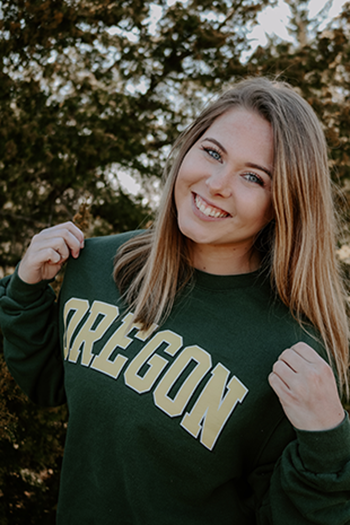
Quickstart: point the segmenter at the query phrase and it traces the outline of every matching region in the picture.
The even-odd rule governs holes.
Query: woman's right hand
[[[18,268],[18,275],[23,281],[29,284],[34,284],[44,280],[48,280],[54,278],[60,270],[63,264],[71,254],[76,259],[79,255],[81,250],[84,246],[84,235],[80,229],[71,222],[67,222],[50,228],[45,229],[38,234],[34,236]]]

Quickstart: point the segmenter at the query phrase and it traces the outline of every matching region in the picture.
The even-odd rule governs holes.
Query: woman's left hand
[[[268,379],[271,386],[279,398],[285,414],[295,428],[310,431],[319,431],[334,428],[344,420],[344,411],[339,397],[335,378],[332,369],[318,353],[305,343],[299,342],[290,348],[284,350],[273,366],[273,370]]]

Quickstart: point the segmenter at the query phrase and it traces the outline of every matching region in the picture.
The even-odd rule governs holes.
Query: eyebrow
[[[271,170],[270,170],[265,167],[258,165],[254,163],[246,163],[247,167],[255,168],[264,172],[271,178],[272,178],[272,174]],[[202,139],[204,140],[202,141],[209,141],[215,144],[227,155],[227,151],[220,142],[215,139],[215,138],[210,137],[206,137]]]
[[[253,168],[260,170],[264,172],[271,178],[272,178],[272,172],[266,168],[262,166],[258,165],[254,163],[247,163],[247,166]]]

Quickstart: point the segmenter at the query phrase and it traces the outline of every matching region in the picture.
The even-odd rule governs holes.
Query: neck
[[[202,245],[196,244],[194,247],[192,244],[192,263],[195,268],[204,272],[217,275],[231,275],[249,273],[258,269],[261,264],[261,258],[259,253],[255,250],[251,248],[247,249],[246,247],[236,248],[222,246]]]

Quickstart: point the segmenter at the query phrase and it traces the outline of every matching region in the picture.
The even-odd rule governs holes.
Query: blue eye
[[[221,161],[221,154],[216,150],[212,148],[206,147],[203,148],[214,160]]]
[[[250,182],[256,183],[262,186],[264,185],[264,182],[262,178],[261,178],[257,175],[253,173],[246,173],[244,176],[245,179]]]

